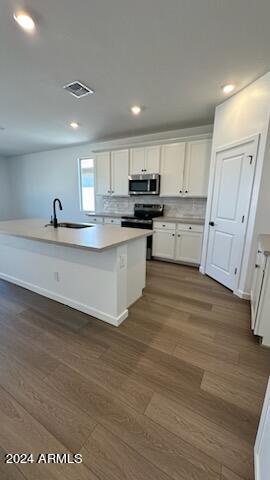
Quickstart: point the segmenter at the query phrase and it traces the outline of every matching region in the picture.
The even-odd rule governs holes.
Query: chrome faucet
[[[54,228],[57,228],[58,226],[58,221],[56,215],[56,203],[58,203],[59,207],[59,208],[62,212],[63,209],[61,201],[57,198],[55,198],[53,202],[53,217],[51,221],[52,225],[53,223]]]

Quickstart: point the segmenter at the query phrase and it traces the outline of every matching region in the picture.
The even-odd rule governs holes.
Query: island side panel
[[[131,305],[141,297],[146,283],[146,236],[132,241],[127,244],[127,306]]]
[[[112,248],[102,252],[94,252],[90,250],[68,247],[4,235],[0,235],[0,277],[6,280],[84,312],[111,324],[117,326],[127,317],[127,299],[124,292],[119,302],[119,264],[117,248]],[[125,270],[121,274],[123,283],[126,275]]]

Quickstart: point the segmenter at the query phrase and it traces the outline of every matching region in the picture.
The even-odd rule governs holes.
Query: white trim
[[[242,291],[243,290],[237,289],[233,292],[233,293],[240,298],[246,300],[250,300],[250,293]]]
[[[97,148],[92,149],[93,153],[100,153],[110,151],[115,151],[119,150],[128,149],[139,148],[149,146],[166,145],[166,144],[183,142],[198,141],[206,139],[212,140],[212,132],[198,134],[194,133],[189,135],[187,131],[186,135],[182,135],[168,137],[168,138],[152,140],[142,140],[134,143],[134,139],[121,139],[127,142],[118,146],[105,147]],[[111,142],[107,142],[110,144]]]
[[[205,269],[203,265],[200,265],[199,270],[200,273],[204,275],[205,275]]]
[[[9,282],[20,286],[29,290],[33,291],[38,294],[46,297],[68,306],[75,309],[104,321],[114,326],[118,327],[128,316],[128,310],[126,309],[117,317],[115,317],[99,310],[92,308],[87,305],[81,303],[70,299],[66,297],[28,282],[19,279],[10,275],[0,272],[0,278]]]

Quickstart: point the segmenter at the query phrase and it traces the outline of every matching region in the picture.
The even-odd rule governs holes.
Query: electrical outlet
[[[60,281],[59,272],[54,272],[54,280],[58,282]]]

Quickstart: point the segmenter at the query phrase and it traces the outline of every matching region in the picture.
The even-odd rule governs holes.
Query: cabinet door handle
[[[172,236],[173,237],[176,235],[173,233]]]
[[[192,230],[192,227],[190,225],[189,230]]]
[[[177,235],[179,239],[181,236],[180,234]]]
[[[185,193],[188,193],[188,190],[185,190]]]
[[[260,268],[260,265],[256,264],[255,265],[256,270],[258,268]]]
[[[212,221],[210,221],[209,224],[211,226],[215,226],[215,223]]]
[[[182,190],[179,190],[179,193],[182,193]]]

